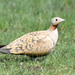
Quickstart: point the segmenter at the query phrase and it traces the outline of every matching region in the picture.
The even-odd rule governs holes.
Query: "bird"
[[[31,56],[32,58],[32,56],[35,57],[44,56],[50,54],[54,48],[57,42],[58,38],[58,32],[57,28],[59,24],[60,23],[66,20],[59,17],[55,17],[51,19],[49,28],[47,30],[39,31],[31,32],[24,35],[15,40],[9,44],[1,48],[0,49],[0,53],[7,54],[23,55]]]

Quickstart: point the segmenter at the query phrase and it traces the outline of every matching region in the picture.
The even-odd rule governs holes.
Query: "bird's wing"
[[[47,33],[43,32],[45,33],[40,32],[39,34],[39,32],[35,33],[37,32],[33,32],[28,35],[24,37],[26,38],[20,38],[18,43],[18,39],[16,45],[12,47],[11,48],[9,51],[9,53],[16,54],[24,54],[32,56],[38,56],[45,55],[49,54],[52,49],[54,46],[54,42]],[[13,46],[15,43],[12,43]],[[0,51],[1,53],[1,49]],[[9,45],[10,45],[10,44],[9,43]],[[8,48],[9,48],[9,47],[8,46]]]

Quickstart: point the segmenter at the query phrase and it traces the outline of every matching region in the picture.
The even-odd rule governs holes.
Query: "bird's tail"
[[[0,49],[0,53],[7,54],[11,54],[10,51],[10,49]]]
[[[7,45],[0,45],[0,49],[1,48],[5,46]]]

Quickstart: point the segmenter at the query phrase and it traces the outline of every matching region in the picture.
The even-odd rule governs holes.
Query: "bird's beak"
[[[65,19],[61,19],[61,23],[63,21],[65,21]]]

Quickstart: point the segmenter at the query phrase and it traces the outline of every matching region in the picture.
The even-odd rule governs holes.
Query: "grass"
[[[0,55],[0,75],[75,75],[75,20],[75,3],[74,5],[75,0],[41,0],[0,0],[0,44],[8,44],[19,37],[29,32],[43,30],[45,30],[49,28],[50,21],[53,17],[58,16],[65,19],[66,21],[61,23],[58,27],[59,34],[59,38],[57,43],[52,53],[45,57],[39,57],[37,58],[38,62],[35,62],[28,57],[29,56],[17,55],[19,56],[14,55],[10,55],[6,54],[7,55],[1,54]]]

